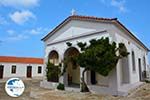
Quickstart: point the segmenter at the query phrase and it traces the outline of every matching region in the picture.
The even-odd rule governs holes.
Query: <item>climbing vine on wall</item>
[[[46,69],[46,73],[47,81],[56,82],[58,82],[60,73],[61,73],[61,65],[56,66],[56,65],[53,64],[49,61],[48,61]]]

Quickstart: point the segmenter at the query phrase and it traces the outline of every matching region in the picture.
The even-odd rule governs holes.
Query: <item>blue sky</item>
[[[42,37],[44,36],[57,25],[67,17],[72,14],[71,13],[71,9],[75,9],[77,14],[80,15],[84,15],[101,17],[105,17],[112,18],[116,17],[143,42],[146,46],[150,48],[150,15],[149,11],[150,9],[150,5],[149,7],[150,1],[148,0],[144,0],[144,2],[141,0],[86,0],[0,0],[0,51],[0,55],[19,56],[24,56],[43,57],[44,53],[44,46],[41,40]]]

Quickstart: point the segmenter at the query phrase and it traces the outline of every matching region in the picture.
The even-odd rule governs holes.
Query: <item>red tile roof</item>
[[[118,19],[116,18],[105,18],[92,16],[82,16],[78,15],[74,15],[69,17],[72,19],[81,19],[85,20],[83,19],[88,20],[101,20],[99,21],[104,20],[108,21],[109,19],[109,21]]]
[[[116,19],[118,18],[102,18],[91,16],[85,16],[77,15],[73,15],[71,16],[70,16],[67,18],[55,28],[43,38],[42,37],[42,41],[44,41],[48,39],[52,34],[53,36],[53,32],[54,33],[62,27],[71,20],[78,20],[93,21],[97,21],[95,22],[99,21],[108,22],[114,23],[126,31],[129,36],[131,36],[131,38],[132,38],[139,44],[148,51],[150,51],[149,48],[146,47],[138,38],[133,35],[131,31],[130,31],[118,20]]]
[[[80,20],[93,21],[110,21],[117,20],[117,18],[104,18],[100,17],[102,18],[91,16],[85,16],[77,15],[74,15],[70,16],[67,18],[57,26],[49,33],[43,38],[40,40],[44,41],[51,35],[53,35],[51,34],[55,32],[68,22],[71,20]]]
[[[37,58],[23,57],[18,57],[4,56],[0,56],[0,62],[11,63],[21,63],[34,64],[43,64],[43,59],[41,58]]]

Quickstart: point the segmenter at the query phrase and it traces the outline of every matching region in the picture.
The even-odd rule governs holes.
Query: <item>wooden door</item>
[[[32,66],[27,66],[27,78],[31,78],[32,76]]]
[[[3,74],[4,66],[2,65],[0,65],[0,79],[4,78],[3,77]]]
[[[96,73],[93,71],[91,71],[91,83],[92,85],[96,84]]]
[[[139,57],[138,61],[139,69],[139,80],[142,81],[142,76],[141,63],[141,59]]]

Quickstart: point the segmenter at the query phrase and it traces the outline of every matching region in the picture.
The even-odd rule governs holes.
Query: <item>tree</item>
[[[47,81],[58,82],[59,75],[61,72],[61,68],[60,67],[62,66],[59,65],[57,66],[53,64],[48,60],[47,66],[46,69],[46,73]]]
[[[103,38],[96,40],[97,39],[93,39],[88,42],[91,44],[87,45],[87,43],[78,42],[77,44],[81,51],[79,55],[74,58],[75,59],[77,64],[84,68],[83,73],[82,71],[81,86],[81,92],[88,92],[89,90],[86,83],[85,82],[84,76],[85,72],[89,70],[92,71],[96,72],[104,76],[108,76],[109,73],[115,68],[118,61],[120,59],[124,57],[128,56],[129,53],[128,53],[126,48],[124,44],[123,43],[119,43],[118,47],[117,47],[115,42],[110,43],[109,38]]]

